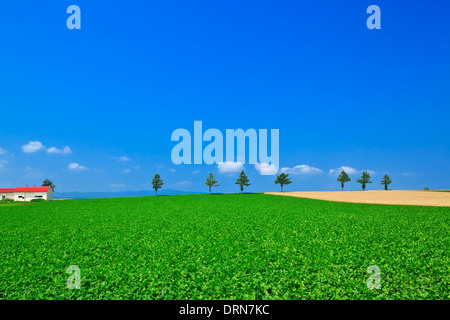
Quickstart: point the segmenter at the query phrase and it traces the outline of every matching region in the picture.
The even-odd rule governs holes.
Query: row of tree
[[[240,186],[239,187],[242,195],[244,188],[250,186],[250,181],[248,177],[243,170],[242,170],[237,179],[235,184]],[[289,178],[289,174],[283,173],[277,175],[275,180],[275,184],[279,184],[281,188],[281,192],[284,192],[283,187],[292,183],[293,181]],[[220,185],[217,179],[213,173],[209,173],[204,183],[209,187],[209,194],[211,194],[212,187],[216,187]],[[165,184],[160,175],[156,173],[151,183],[157,195],[159,189]],[[361,177],[356,181],[362,184],[362,189],[365,190],[366,188],[366,184],[372,183],[370,174],[366,171],[363,171]],[[341,184],[342,191],[344,188],[344,183],[351,181],[351,179],[347,173],[343,169],[337,179]],[[388,187],[392,182],[389,175],[385,174],[381,180],[381,184],[384,185],[385,190],[388,190]]]
[[[239,185],[241,193],[243,193],[244,189],[244,187],[246,187],[250,186],[249,179],[247,175],[242,170],[238,178],[234,184]],[[217,179],[214,175],[213,173],[209,173],[208,177],[206,178],[206,182],[204,182],[209,188],[209,194],[211,194],[212,187],[215,187],[220,186]],[[155,190],[157,196],[157,194],[158,190],[162,188],[162,187],[165,183],[164,182],[159,174],[155,174],[155,175],[151,182],[154,190]]]
[[[248,177],[242,169],[239,175],[235,183],[239,187],[242,194],[244,190],[244,187],[250,186],[250,181]],[[283,192],[283,187],[292,183],[293,181],[289,178],[289,174],[283,173],[277,175],[275,180],[275,184],[279,184],[281,188],[281,192]],[[212,187],[220,186],[217,179],[213,173],[209,173],[209,174],[204,183],[209,187],[209,193],[211,194]],[[159,174],[155,174],[155,175],[151,182],[154,190],[155,190],[157,195],[158,190],[162,188],[165,183],[164,182]],[[361,177],[356,181],[362,185],[362,189],[365,190],[366,188],[366,184],[372,183],[370,174],[366,171],[363,171]],[[351,181],[351,179],[347,173],[343,169],[337,178],[337,182],[340,182],[342,190],[344,190],[344,183]],[[383,185],[385,190],[388,190],[388,187],[392,182],[388,174],[385,174],[382,179],[380,183]],[[56,186],[51,180],[47,179],[42,183],[42,186],[50,186],[54,192]]]
[[[356,181],[362,185],[362,189],[365,190],[366,188],[366,184],[372,183],[370,174],[366,171],[363,171],[361,177]],[[346,173],[343,169],[337,179],[337,182],[340,182],[342,190],[344,190],[344,184],[347,182],[351,181],[351,179],[347,173]],[[382,179],[380,183],[380,184],[384,185],[384,189],[388,191],[388,187],[392,182],[388,174],[385,174]]]

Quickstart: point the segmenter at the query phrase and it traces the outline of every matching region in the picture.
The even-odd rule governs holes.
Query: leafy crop
[[[73,200],[45,202],[22,206],[0,206],[0,299],[446,299],[450,299],[449,240],[450,207],[395,206],[344,203],[256,194],[233,194]],[[81,268],[81,290],[69,290],[66,285],[67,275],[66,270],[72,264]],[[381,268],[381,289],[368,290],[366,283],[369,275],[365,272],[371,264]]]

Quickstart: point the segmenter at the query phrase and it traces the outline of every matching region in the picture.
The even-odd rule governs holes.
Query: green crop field
[[[342,203],[258,194],[194,195],[57,201],[13,206],[0,206],[0,299],[450,299],[450,258],[449,254],[450,226],[450,208],[377,205]],[[69,275],[65,272],[71,264],[81,268],[81,289],[68,290],[66,282]],[[371,265],[378,265],[381,271],[381,289],[370,290],[367,286],[367,268]]]

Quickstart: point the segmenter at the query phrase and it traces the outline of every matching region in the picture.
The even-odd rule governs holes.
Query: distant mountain
[[[155,190],[141,190],[139,191],[129,191],[107,192],[54,192],[54,199],[76,199],[99,198],[127,197],[150,196],[155,196]],[[201,194],[204,192],[194,192],[182,191],[170,189],[163,189],[158,191],[158,195],[172,195],[195,194]]]

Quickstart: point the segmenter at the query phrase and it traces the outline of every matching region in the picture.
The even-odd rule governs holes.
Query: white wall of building
[[[15,201],[31,201],[32,199],[36,199],[53,200],[53,190],[50,188],[48,192],[26,192],[6,193],[0,194],[1,199],[5,198],[6,199],[12,199]]]

